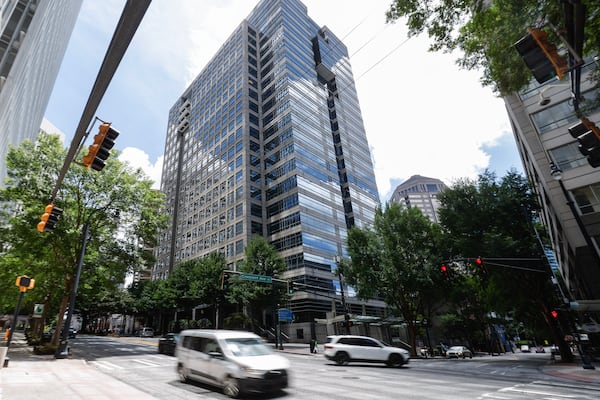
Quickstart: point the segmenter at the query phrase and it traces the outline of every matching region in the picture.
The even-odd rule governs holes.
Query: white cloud
[[[151,162],[148,154],[140,149],[132,147],[127,147],[122,150],[119,156],[119,160],[127,162],[134,168],[141,168],[149,178],[154,181],[153,189],[159,189],[160,187],[161,177],[163,161],[164,157],[160,155],[154,164]]]

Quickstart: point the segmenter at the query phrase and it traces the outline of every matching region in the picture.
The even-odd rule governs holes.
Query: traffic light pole
[[[70,295],[66,321],[63,322],[61,339],[54,358],[60,359],[68,357],[69,354],[68,349],[68,337],[70,325],[75,306],[75,303],[84,257],[89,234],[90,220],[88,219],[85,223],[82,236],[83,236],[81,250],[78,259],[76,275]]]

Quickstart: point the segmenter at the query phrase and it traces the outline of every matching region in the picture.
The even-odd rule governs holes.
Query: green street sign
[[[255,282],[266,283],[272,283],[272,277],[263,275],[251,274],[241,273],[239,277],[243,280],[247,280]]]

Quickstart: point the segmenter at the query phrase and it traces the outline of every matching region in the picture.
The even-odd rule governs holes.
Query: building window
[[[572,142],[568,144],[551,150],[550,149],[551,156],[554,161],[560,169],[564,171],[586,165],[588,164],[586,158],[580,153],[577,142]]]
[[[600,212],[600,183],[596,183],[591,185],[576,189],[572,191],[576,203],[579,208],[581,214],[590,214],[596,212]]]
[[[546,108],[538,112],[531,115],[532,120],[539,134],[542,134],[567,125],[578,120],[570,101],[565,101]]]

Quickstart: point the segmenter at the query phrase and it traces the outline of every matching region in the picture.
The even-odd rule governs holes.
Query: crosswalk
[[[166,355],[149,355],[144,357],[115,357],[108,359],[90,361],[89,363],[97,368],[106,371],[128,370],[132,369],[151,368],[170,368],[174,368],[176,363],[174,358]]]
[[[558,400],[588,400],[600,398],[600,389],[591,391],[589,387],[584,388],[580,386],[568,385],[538,381],[525,384],[519,384],[502,388],[494,392],[485,393],[478,397],[478,400],[509,400],[518,399],[522,400],[531,399]]]

